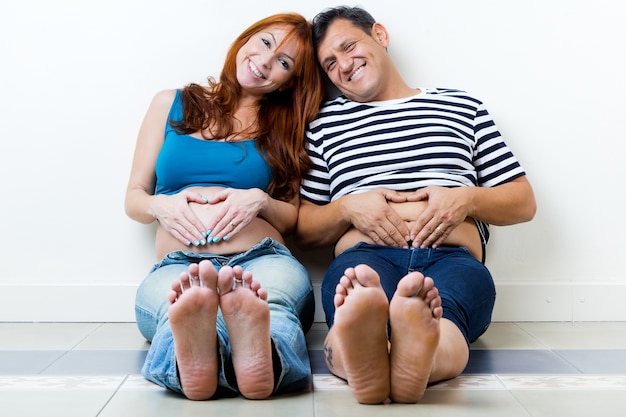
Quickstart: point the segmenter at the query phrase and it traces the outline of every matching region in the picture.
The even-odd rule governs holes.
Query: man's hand
[[[387,246],[408,247],[407,241],[409,237],[409,231],[403,219],[389,206],[388,201],[391,201],[399,203],[408,201],[406,197],[394,191],[385,189],[377,189],[361,194],[355,194],[342,197],[344,210],[346,210],[352,224],[355,228],[371,238],[374,243]]]
[[[444,187],[427,187],[419,190],[407,197],[408,201],[417,201],[428,200],[428,205],[427,209],[423,211],[412,226],[410,232],[410,238],[413,247],[436,247],[442,244],[454,229],[465,220],[468,215],[471,189],[467,187],[448,188]]]

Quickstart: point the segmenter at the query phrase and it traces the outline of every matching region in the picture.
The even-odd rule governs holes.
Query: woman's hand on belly
[[[208,196],[207,204],[190,205],[192,210],[203,222],[206,226],[208,235],[207,240],[211,239],[212,243],[230,239],[242,230],[258,217],[259,213],[267,204],[268,195],[260,189],[240,189],[228,188],[216,189],[212,186],[209,193],[205,191]]]
[[[203,223],[193,211],[190,206],[192,204],[197,206],[206,205],[207,201],[205,197],[200,193],[190,190],[185,190],[173,195],[166,195],[162,194],[153,196],[150,209],[154,217],[159,223],[160,227],[165,230],[181,243],[187,246],[200,244],[204,238],[206,229]]]
[[[159,224],[156,235],[156,250],[158,259],[173,251],[180,250],[185,250],[199,253],[230,254],[243,252],[267,237],[271,238],[279,242],[284,243],[282,236],[273,226],[261,217],[255,217],[238,225],[237,232],[238,236],[234,239],[232,233],[221,235],[220,240],[206,239],[206,244],[188,245],[179,241]],[[224,213],[230,213],[224,209],[225,202],[221,200],[219,196],[226,189],[219,187],[194,187],[185,191],[196,193],[202,197],[199,202],[188,202],[188,208],[199,220],[202,224],[207,226],[217,219],[225,219]],[[203,226],[204,232],[208,231],[208,227]],[[226,241],[223,236],[230,236]],[[215,232],[210,236],[215,237]],[[209,200],[213,202],[208,204]]]

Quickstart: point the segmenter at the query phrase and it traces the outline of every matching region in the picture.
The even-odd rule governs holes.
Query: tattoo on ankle
[[[324,353],[326,362],[328,367],[330,368],[334,368],[334,365],[332,359],[332,347],[327,345],[324,345],[323,351]]]

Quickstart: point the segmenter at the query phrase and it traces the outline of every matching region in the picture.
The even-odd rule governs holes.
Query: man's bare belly
[[[458,225],[449,235],[444,242],[445,245],[462,247],[466,247],[477,260],[482,260],[482,246],[479,233],[476,225],[473,219],[467,218],[464,222]],[[409,230],[423,211],[427,208],[427,202],[423,201],[413,202],[397,203],[389,202],[390,205],[405,222]],[[335,247],[335,256],[336,256],[360,242],[373,244],[374,242],[366,235],[355,228],[351,228],[339,239]]]
[[[257,217],[250,222],[246,227],[228,240],[201,246],[187,246],[175,238],[159,224],[157,229],[155,245],[157,258],[161,259],[166,255],[171,252],[179,250],[189,251],[197,253],[208,253],[222,255],[226,255],[244,252],[265,238],[269,237],[284,244],[284,240],[280,233],[269,223],[264,219]],[[206,204],[190,203],[190,207],[199,219],[206,225],[218,212],[222,203],[212,204]],[[224,188],[218,187],[194,187],[187,190],[199,192],[208,198]]]

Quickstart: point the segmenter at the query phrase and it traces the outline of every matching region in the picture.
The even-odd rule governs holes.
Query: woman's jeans
[[[154,267],[139,287],[136,296],[136,320],[140,331],[151,344],[142,371],[143,375],[149,380],[177,392],[182,393],[176,362],[173,337],[168,318],[168,307],[167,294],[170,290],[173,281],[178,279],[180,274],[187,271],[190,264],[209,259],[218,270],[223,266],[240,266],[246,271],[252,272],[253,276],[268,293],[268,301],[270,312],[270,334],[273,350],[275,383],[274,394],[303,389],[311,384],[311,369],[304,335],[312,324],[314,313],[313,289],[306,269],[294,258],[286,247],[270,238],[266,238],[246,252],[231,256],[223,256],[180,251],[172,252]],[[222,314],[219,310],[216,325],[218,343],[219,372],[218,379],[219,386],[234,392],[238,392],[233,370],[229,337]]]
[[[417,248],[408,249],[363,243],[359,243],[341,254],[333,261],[326,273],[322,285],[322,303],[329,328],[333,324],[335,309],[334,302],[335,288],[346,269],[361,264],[369,265],[379,274],[382,287],[390,301],[395,292],[399,280],[412,271],[417,271],[432,278],[442,300],[443,317],[453,322],[463,334],[468,344],[472,342],[485,332],[490,324],[496,296],[494,283],[491,275],[486,266],[472,256],[467,248],[461,247]]]

